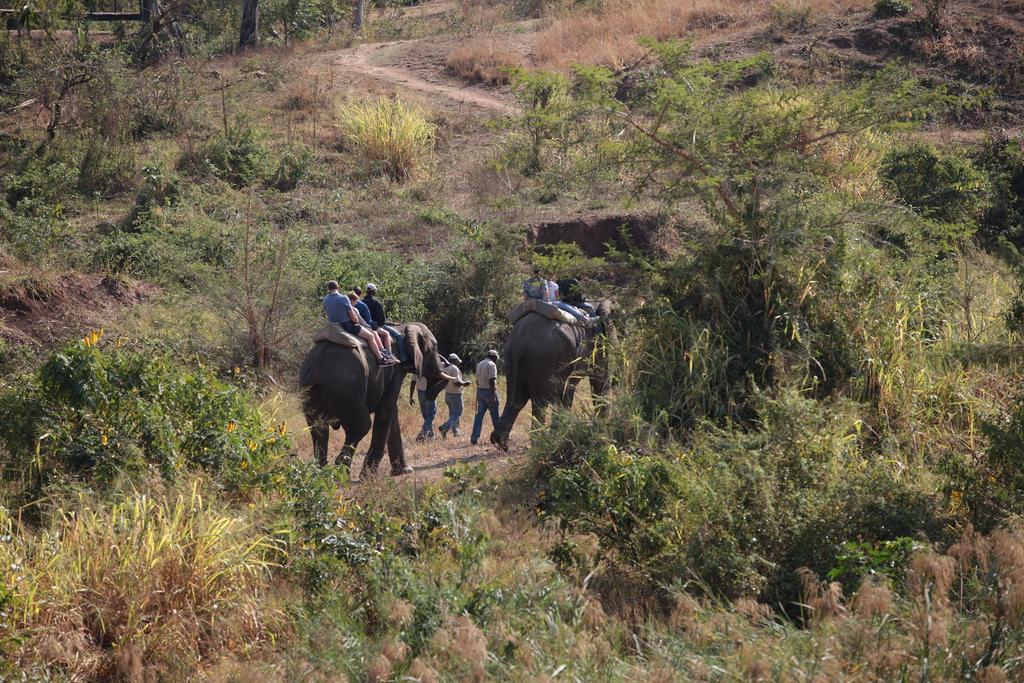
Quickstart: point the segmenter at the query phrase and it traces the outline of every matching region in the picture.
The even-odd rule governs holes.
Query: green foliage
[[[847,590],[854,589],[865,577],[881,575],[892,581],[905,575],[908,561],[913,553],[922,549],[921,544],[908,537],[901,537],[896,539],[877,542],[859,542],[851,541],[844,544],[843,549],[836,558],[836,565],[826,574],[831,581],[839,580]]]
[[[1009,516],[1024,514],[1024,395],[1018,395],[1012,404],[1000,414],[985,421],[981,428],[988,440],[988,447],[980,457],[955,454],[949,456],[943,463],[943,470],[946,478],[945,489],[952,507],[965,511],[968,518],[980,532],[988,532]]]
[[[562,140],[566,131],[569,81],[561,74],[539,71],[528,71],[519,69],[512,72],[512,85],[523,113],[514,122],[506,143],[501,163],[529,176],[537,174],[546,164],[546,158],[549,153],[554,154],[568,146]]]
[[[491,229],[476,239],[470,237],[465,248],[452,249],[450,258],[441,263],[441,271],[425,292],[429,310],[426,320],[445,352],[455,351],[465,358],[482,357],[486,351],[499,345],[507,330],[506,314],[518,301],[520,280],[523,273],[523,264],[510,256],[520,248],[521,237],[510,231]]]
[[[303,179],[308,176],[314,160],[312,151],[304,145],[296,145],[284,149],[276,154],[278,160],[276,166],[270,174],[267,180],[268,186],[283,192],[294,190]]]
[[[560,243],[543,247],[540,252],[532,254],[532,261],[535,266],[550,277],[557,279],[571,275],[575,277],[591,277],[597,274],[608,265],[602,257],[587,257],[576,243]]]
[[[906,205],[936,224],[930,228],[935,242],[950,244],[969,238],[973,235],[978,220],[986,210],[989,201],[990,187],[986,175],[975,167],[967,157],[955,152],[941,152],[930,145],[918,142],[892,149],[882,161],[879,172],[885,186]]]
[[[908,16],[913,10],[913,6],[910,0],[875,0],[874,9],[875,16],[879,18],[889,18],[897,16]]]
[[[561,522],[563,529],[595,534],[606,547],[627,563],[661,578],[664,574],[665,564],[673,564],[678,547],[673,541],[675,536],[674,525],[678,522],[670,512],[679,497],[679,488],[666,461],[660,458],[651,458],[629,448],[621,448],[580,432],[593,428],[593,424],[580,425],[574,434],[565,433],[563,438],[572,440],[573,447],[579,449],[579,458],[567,466],[553,466],[547,474],[546,488],[540,491],[539,508],[544,515],[555,515]],[[551,461],[542,461],[542,467]]]
[[[227,491],[242,492],[268,482],[273,468],[289,447],[281,428],[267,428],[259,412],[240,391],[214,378],[208,370],[183,368],[166,359],[115,347],[107,349],[98,347],[99,333],[55,353],[36,371],[0,391],[0,404],[8,418],[0,427],[0,442],[10,457],[0,472],[1,478],[20,482],[20,499],[34,502],[47,485],[65,479],[85,479],[101,486],[122,474],[139,475],[152,468],[168,479],[184,469],[201,469],[212,475]]]
[[[182,163],[196,170],[207,171],[237,187],[245,187],[263,179],[267,171],[268,159],[268,151],[264,145],[258,131],[252,126],[243,121],[237,121],[234,125],[228,126],[227,131],[216,133],[194,159],[183,157]]]
[[[872,456],[861,452],[855,419],[840,406],[831,406],[787,392],[775,398],[760,395],[756,407],[756,430],[721,429],[707,425],[693,433],[691,446],[646,445],[606,420],[570,421],[544,438],[533,448],[539,492],[538,504],[543,514],[556,514],[566,532],[595,534],[610,557],[642,573],[651,588],[694,580],[711,594],[732,597],[756,595],[789,610],[801,594],[794,571],[805,566],[821,575],[840,564],[848,541],[878,543],[913,534],[941,535],[942,521],[934,517],[933,501]]]
[[[987,173],[991,184],[991,203],[981,220],[979,234],[986,242],[995,243],[1002,237],[1019,248],[1024,246],[1024,147],[1019,139],[1011,139],[1002,141],[989,139],[976,159],[977,165]]]
[[[87,196],[109,198],[122,194],[131,189],[136,177],[135,159],[131,149],[125,145],[112,143],[97,137],[87,143],[80,163],[76,190]]]

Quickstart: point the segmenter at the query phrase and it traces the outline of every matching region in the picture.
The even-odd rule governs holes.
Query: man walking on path
[[[497,351],[492,349],[482,361],[476,366],[476,377],[477,387],[476,398],[477,408],[471,436],[471,444],[477,445],[483,426],[484,413],[490,412],[492,429],[496,429],[499,418],[499,406],[496,382],[497,374],[496,362],[499,358]]]
[[[463,381],[461,371],[458,366],[463,361],[453,352],[448,357],[445,365],[441,370],[446,374],[455,378],[447,383],[445,391],[445,398],[449,416],[448,420],[439,427],[442,438],[446,438],[449,431],[455,436],[460,436],[459,422],[464,409],[463,394],[463,388],[470,383]]]
[[[433,426],[433,422],[436,415],[436,400],[428,400],[427,393],[428,383],[426,378],[422,376],[416,376],[410,384],[410,405],[414,405],[413,396],[413,390],[415,389],[420,408],[423,424],[419,433],[416,438],[417,442],[434,439]]]

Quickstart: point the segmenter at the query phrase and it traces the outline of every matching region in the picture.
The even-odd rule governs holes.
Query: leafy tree
[[[976,221],[985,211],[989,203],[990,187],[985,173],[976,168],[967,157],[956,152],[943,152],[926,143],[917,142],[891,150],[883,159],[879,172],[884,185],[905,204],[921,215],[947,227],[947,234],[969,239],[976,227]]]
[[[685,42],[648,43],[657,63],[645,74],[624,85],[608,68],[578,68],[572,83],[547,75],[519,75],[518,92],[526,107],[512,134],[529,141],[526,167],[542,179],[549,172],[581,178],[602,193],[610,186],[592,182],[595,168],[613,169],[607,178],[637,197],[655,198],[672,207],[697,200],[703,207],[714,228],[674,262],[661,267],[663,283],[640,314],[643,352],[635,365],[636,397],[646,417],[685,427],[701,417],[743,417],[750,386],[773,384],[780,356],[807,367],[807,374],[821,390],[830,391],[858,367],[849,327],[851,306],[840,280],[851,216],[872,220],[846,188],[851,151],[869,147],[880,133],[907,130],[953,102],[943,91],[929,89],[894,66],[882,70],[852,87],[807,88],[791,86],[774,78],[774,63],[766,55],[712,64],[692,59]]]

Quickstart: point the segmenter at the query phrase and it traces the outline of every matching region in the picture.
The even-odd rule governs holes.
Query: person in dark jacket
[[[355,292],[350,292],[347,296],[350,301],[351,305],[357,312],[365,327],[371,329],[378,337],[387,357],[393,357],[392,350],[392,338],[386,329],[379,329],[372,323],[369,310],[365,303],[360,300]]]
[[[377,329],[385,327],[387,323],[383,304],[376,298],[377,288],[374,283],[367,283],[366,288],[366,293],[363,300],[369,311],[371,324]]]

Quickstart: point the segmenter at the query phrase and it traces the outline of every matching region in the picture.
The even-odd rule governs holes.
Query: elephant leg
[[[329,444],[329,437],[330,429],[328,425],[321,420],[309,421],[310,434],[312,439],[314,459],[319,466],[323,467],[327,465],[327,451]]]
[[[366,473],[375,474],[382,458],[391,428],[391,421],[397,417],[378,412],[374,414],[370,448],[365,458],[361,474]]]
[[[336,458],[335,464],[344,466],[350,469],[354,454],[359,443],[370,429],[371,424],[369,414],[367,413],[360,413],[350,417],[351,418],[343,426],[345,434],[345,442],[343,447]]]
[[[529,393],[518,388],[516,391],[510,391],[505,408],[498,422],[497,428],[490,434],[490,441],[502,450],[507,451],[510,432],[519,414],[529,399]]]
[[[413,473],[413,468],[407,465],[404,456],[404,447],[402,439],[400,420],[394,415],[388,435],[387,442],[387,450],[391,465],[391,476],[398,476]]]
[[[572,375],[566,380],[561,402],[566,409],[571,408],[573,404],[577,387],[582,378],[576,375]]]

